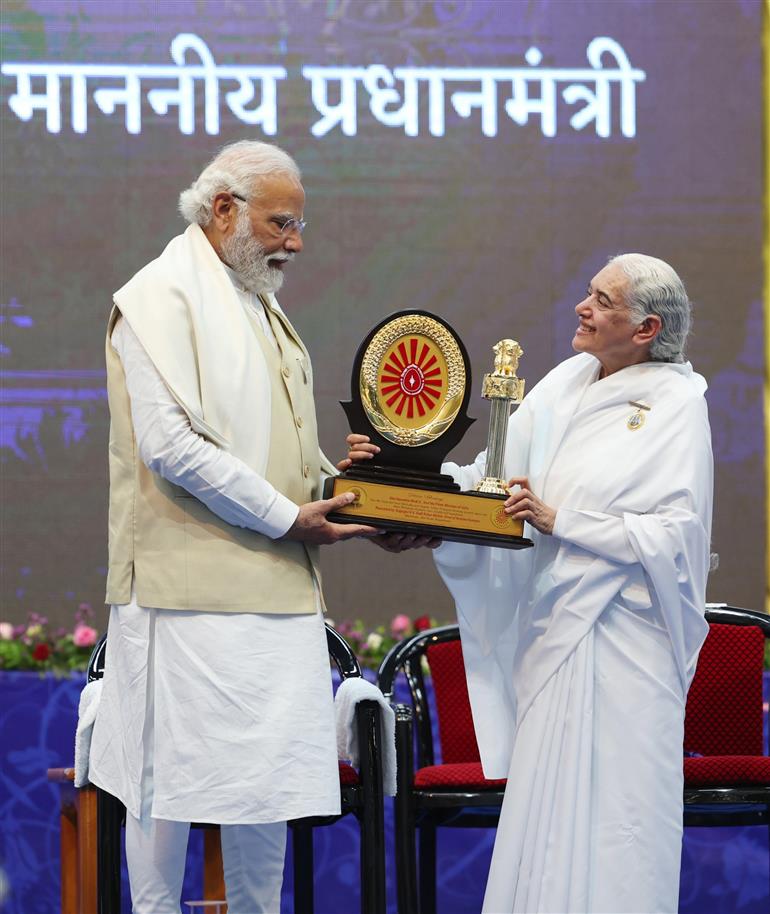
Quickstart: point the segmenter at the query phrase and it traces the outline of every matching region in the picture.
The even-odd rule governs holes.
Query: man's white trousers
[[[152,803],[152,771],[144,771],[143,801],[140,819],[126,813],[126,849],[133,910],[134,914],[179,914],[190,823],[153,819],[150,814]],[[286,839],[286,822],[221,826],[221,839],[228,909],[229,914],[279,914]]]

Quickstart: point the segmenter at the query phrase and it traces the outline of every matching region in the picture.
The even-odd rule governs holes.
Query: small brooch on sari
[[[639,401],[629,401],[630,405],[635,408],[635,412],[630,415],[627,420],[627,428],[632,431],[637,430],[643,426],[645,422],[645,412],[650,411],[651,407],[643,402]]]

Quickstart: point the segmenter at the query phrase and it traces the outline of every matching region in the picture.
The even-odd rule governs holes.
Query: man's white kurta
[[[147,609],[134,603],[111,608],[104,686],[90,754],[90,780],[122,800],[131,814],[139,818],[143,773],[151,765],[153,776],[152,817],[161,819],[231,824],[277,822],[312,815],[338,815],[340,802],[331,681],[325,632],[322,615],[221,614]]]
[[[533,492],[558,512],[552,537],[527,528],[535,549],[519,552],[446,544],[436,551],[437,566],[456,599],[476,731],[486,777],[509,777],[484,905],[487,914],[514,912],[674,912],[677,906],[681,837],[683,715],[686,693],[707,628],[703,618],[711,520],[712,460],[703,379],[688,366],[646,362],[598,380],[599,362],[585,353],[562,363],[536,386],[509,422],[506,476],[528,476]],[[484,454],[468,467],[445,466],[466,490],[484,473]],[[648,405],[641,428],[627,422],[637,409],[631,401]]]
[[[133,817],[139,818],[144,777],[151,769],[153,782],[152,816],[161,819],[229,824],[252,824],[339,813],[340,803],[332,691],[325,629],[320,606],[315,614],[213,613],[157,609],[137,605],[135,597],[129,604],[111,607],[104,685],[91,745],[89,779],[121,800]],[[112,336],[123,364],[138,449],[146,463],[188,490],[226,521],[280,537],[292,524],[299,509],[238,458],[201,437],[192,428],[188,414],[179,406],[130,327],[121,319]],[[241,293],[243,308],[260,306],[246,293]],[[253,594],[256,610],[261,595]]]

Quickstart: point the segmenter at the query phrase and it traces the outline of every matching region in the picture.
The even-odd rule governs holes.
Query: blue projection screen
[[[519,369],[530,387],[570,351],[575,305],[608,256],[623,251],[645,251],[670,261],[683,276],[697,309],[689,357],[707,379],[717,472],[714,546],[721,563],[710,582],[709,598],[758,608],[763,602],[765,545],[762,264],[761,3],[647,0],[643,2],[431,0],[223,0],[219,2],[30,0],[2,5],[3,272],[1,293],[2,616],[19,622],[32,610],[69,620],[77,602],[102,602],[106,559],[107,410],[103,361],[104,331],[113,292],[184,228],[176,212],[177,197],[221,145],[246,137],[275,141],[298,158],[307,192],[305,251],[292,266],[280,298],[313,355],[322,446],[333,460],[342,456],[347,428],[338,400],[347,398],[354,350],[372,325],[394,309],[419,308],[436,312],[455,326],[470,352],[477,395],[495,340],[514,336],[526,350]],[[325,551],[325,583],[331,615],[384,620],[397,611],[451,617],[451,606],[426,554],[391,556],[362,542]],[[476,395],[470,411],[478,420],[452,458],[469,461],[485,442],[488,408]]]

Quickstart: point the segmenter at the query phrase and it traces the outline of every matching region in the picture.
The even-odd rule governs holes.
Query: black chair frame
[[[385,872],[384,812],[380,715],[381,711],[377,701],[364,701],[357,704],[355,720],[358,745],[361,749],[358,784],[341,786],[341,816],[323,817],[311,817],[290,821],[294,861],[294,904],[296,914],[314,914],[313,872],[313,828],[331,824],[350,813],[354,814],[359,822],[361,833],[360,860],[361,914],[386,914]],[[327,626],[327,642],[329,653],[337,668],[342,679],[359,678],[363,675],[357,659],[346,641],[331,627]]]
[[[315,817],[293,820],[288,823],[292,831],[294,903],[295,914],[314,914],[313,844],[313,828],[339,821],[342,816],[353,813],[359,821],[361,833],[360,858],[361,914],[386,914],[385,874],[384,818],[382,780],[380,708],[376,701],[361,701],[356,708],[356,728],[361,755],[358,784],[341,786],[341,812],[339,816]],[[119,800],[97,787],[98,914],[121,914],[121,853],[120,830],[125,821],[125,808]],[[328,651],[343,680],[362,676],[360,665],[346,641],[332,627],[326,625]],[[90,659],[87,678],[89,682],[102,677],[104,672],[107,634],[96,645]],[[219,826],[193,823],[194,828],[215,828]]]
[[[396,675],[403,670],[411,693],[412,707],[395,703],[397,760],[397,793],[394,804],[398,914],[436,914],[436,828],[441,827],[496,827],[504,794],[502,787],[480,791],[447,789],[417,789],[413,786],[415,769],[435,765],[435,753],[422,662],[426,650],[433,645],[459,640],[459,627],[455,624],[424,631],[404,640],[393,648],[383,661],[378,672],[378,684],[388,700],[393,704]],[[417,860],[416,833],[419,834],[419,879]]]

